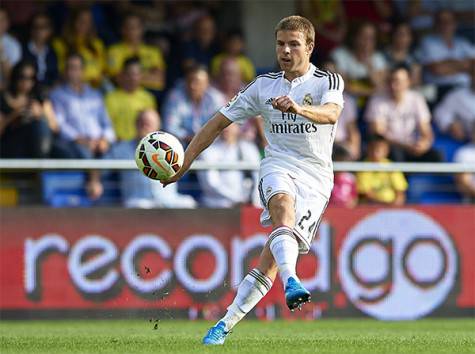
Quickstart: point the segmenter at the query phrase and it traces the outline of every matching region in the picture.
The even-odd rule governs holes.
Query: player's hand
[[[174,175],[168,179],[166,180],[160,180],[160,181],[164,188],[165,187],[170,184],[177,182],[187,171],[189,167],[185,167],[185,165],[183,165],[179,171]]]
[[[291,98],[287,96],[277,96],[279,97],[275,97],[272,103],[273,108],[278,110],[282,112],[286,112],[298,114],[300,110],[300,106]]]

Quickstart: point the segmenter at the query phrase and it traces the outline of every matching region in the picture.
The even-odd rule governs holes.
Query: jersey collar
[[[285,78],[285,74],[284,70],[282,73],[282,77],[284,80],[284,81],[289,83],[293,86],[296,86],[304,82],[308,79],[311,78],[316,68],[312,63],[310,63],[309,70],[303,75],[294,79],[290,82],[289,80]]]

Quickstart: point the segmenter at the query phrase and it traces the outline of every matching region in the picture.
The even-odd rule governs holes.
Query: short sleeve
[[[235,96],[223,107],[219,110],[223,115],[229,119],[234,122],[243,122],[249,118],[260,114],[260,111],[257,98],[258,88],[259,81],[256,79],[248,85]]]
[[[474,45],[468,41],[464,40],[461,40],[461,50],[462,48],[464,58],[466,58],[475,59],[475,45]]]
[[[107,54],[107,62],[108,72],[110,76],[114,76],[118,74],[123,60],[120,49],[118,45],[113,45],[108,49]]]
[[[433,116],[435,122],[441,131],[445,132],[454,121],[456,117],[456,111],[455,109],[457,105],[457,90],[456,92],[452,92],[446,95],[442,101],[435,107]]]
[[[356,183],[358,193],[363,194],[367,193],[368,192],[372,189],[371,183],[372,177],[372,173],[370,172],[359,172],[358,174],[357,172]]]
[[[376,71],[379,71],[386,70],[387,66],[387,62],[385,58],[381,53],[378,52],[374,54],[372,62],[373,62],[373,66]]]
[[[391,175],[391,180],[394,190],[401,192],[403,192],[407,190],[408,186],[408,184],[404,176],[401,172],[393,172]]]
[[[416,99],[416,107],[415,107],[417,114],[417,121],[420,122],[427,123],[425,122],[430,122],[431,118],[431,114],[428,106],[423,96],[419,94],[415,93],[417,94]]]
[[[437,55],[439,51],[435,50],[434,45],[434,40],[429,37],[425,37],[421,42],[420,46],[417,51],[418,57],[419,62],[423,65],[429,64],[436,61],[440,60]]]
[[[373,122],[385,116],[383,110],[381,109],[382,107],[380,99],[376,96],[372,96],[374,97],[371,97],[367,105],[367,107],[365,111],[364,117],[367,122]]]
[[[338,105],[343,108],[344,104],[343,94],[344,88],[344,82],[342,78],[339,74],[335,73],[329,73],[328,77],[324,77],[325,81],[323,85],[323,92],[321,101],[321,105],[328,103],[334,103]]]
[[[346,49],[342,47],[339,47],[332,51],[330,55],[331,58],[335,63],[337,70],[342,73],[345,74],[347,73],[349,60],[348,59],[348,53]]]
[[[357,110],[356,103],[353,97],[352,97],[348,95],[344,95],[344,108],[341,113],[339,120],[346,123],[354,122],[356,120],[357,116]]]
[[[150,48],[149,52],[147,53],[148,55],[148,59],[150,68],[157,68],[160,70],[165,70],[166,68],[165,60],[163,58],[161,51],[155,48]]]

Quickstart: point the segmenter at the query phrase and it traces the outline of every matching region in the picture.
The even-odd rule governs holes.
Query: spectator
[[[16,63],[20,61],[21,57],[21,47],[18,41],[12,36],[8,33],[9,25],[9,19],[8,14],[4,8],[0,8],[0,91],[6,88],[10,73],[12,68]]]
[[[144,33],[141,18],[134,14],[128,14],[123,20],[121,28],[122,37],[122,41],[112,46],[108,49],[108,65],[109,73],[112,77],[116,77],[122,70],[126,60],[131,57],[138,57],[142,67],[142,77],[141,82],[143,86],[157,94],[165,89],[165,74],[166,65],[161,52],[158,48],[150,46],[144,43],[143,37]]]
[[[365,202],[390,205],[395,205],[399,206],[404,204],[406,199],[405,193],[408,187],[407,181],[401,172],[357,172],[357,187],[362,201]],[[383,136],[377,135],[372,135],[367,140],[367,157],[366,161],[382,163],[388,163],[389,145],[387,141]]]
[[[122,71],[118,79],[119,87],[107,94],[105,100],[106,106],[112,122],[117,138],[121,140],[131,140],[137,136],[136,129],[136,121],[138,113],[146,109],[156,109],[155,97],[147,91],[141,87],[141,67],[139,59],[136,56],[125,60]]]
[[[52,87],[56,82],[58,78],[58,63],[56,54],[51,45],[51,39],[53,32],[51,20],[45,13],[36,13],[31,20],[30,29],[30,36],[29,41],[23,46],[23,58],[35,62],[37,69],[37,79],[40,85],[47,88]]]
[[[372,23],[380,34],[384,36],[388,34],[391,28],[391,20],[395,14],[394,11],[394,3],[397,1],[389,0],[360,0],[356,1],[350,0],[343,0],[345,11],[350,16],[352,23],[360,23],[364,21]]]
[[[66,58],[65,69],[65,82],[51,92],[51,97],[56,114],[62,138],[67,141],[70,156],[74,158],[92,158],[100,156],[108,150],[110,143],[114,140],[115,135],[100,92],[90,87],[83,79],[85,66],[82,57],[78,54],[73,53]]]
[[[217,75],[215,75],[214,80],[214,87],[218,89],[225,97],[226,101],[231,100],[239,91],[245,87],[245,85],[242,79],[242,72],[240,68],[239,64],[236,58],[227,57],[220,61]]]
[[[459,191],[464,197],[467,202],[475,202],[475,173],[460,173],[455,176],[457,187]],[[472,122],[471,133],[471,142],[463,146],[456,151],[454,158],[454,162],[462,163],[471,166],[475,166],[475,122]]]
[[[214,86],[225,96],[225,100],[229,102],[239,91],[245,87],[242,78],[241,70],[237,61],[235,58],[229,57],[231,58],[226,58],[221,62],[218,74],[215,81]],[[265,138],[263,126],[263,121],[257,117],[250,118],[241,127],[241,137],[249,141],[257,143],[259,147],[264,148],[267,143]]]
[[[180,139],[183,144],[187,145],[195,134],[221,106],[225,104],[225,98],[219,91],[214,88],[209,86],[209,78],[207,70],[201,66],[197,66],[189,69],[186,75],[184,84],[180,83],[170,92],[163,105],[163,113],[165,125],[165,130],[173,134]]]
[[[361,135],[357,125],[357,120],[358,114],[356,102],[352,97],[344,93],[344,100],[345,104],[338,120],[338,125],[336,131],[334,144],[343,147],[348,151],[349,155],[348,160],[359,160],[361,153]]]
[[[336,129],[334,145],[341,147],[340,151],[347,151],[350,156],[345,156],[345,159],[356,160],[360,158],[361,152],[361,135],[357,125],[358,111],[355,99],[346,93],[344,93],[344,100],[345,104],[338,120],[338,124]],[[322,68],[331,72],[336,72],[336,67],[334,62],[330,60],[327,60],[322,63]]]
[[[334,185],[329,203],[332,206],[337,206],[349,208],[355,207],[358,201],[358,196],[356,182],[356,178],[353,173],[340,171],[334,173]],[[349,150],[342,145],[334,145],[333,154],[333,161],[350,161],[352,157]]]
[[[475,127],[473,123],[475,122],[475,60],[471,66],[471,88],[461,88],[455,89],[447,95],[439,105],[434,109],[434,119],[441,131],[448,134],[453,138],[460,141],[468,140],[474,133]]]
[[[384,53],[387,63],[390,68],[403,64],[410,68],[411,83],[415,88],[421,84],[421,69],[420,65],[417,61],[412,52],[413,38],[412,30],[408,22],[400,22],[394,25],[391,35],[391,40]]]
[[[227,33],[224,44],[224,51],[213,58],[211,64],[211,74],[214,79],[218,79],[221,64],[225,59],[230,58],[236,59],[240,69],[242,79],[245,83],[249,83],[255,78],[256,74],[254,66],[252,62],[248,57],[244,55],[244,51],[245,43],[242,31],[238,30],[234,30]]]
[[[375,27],[372,23],[363,23],[357,29],[350,48],[344,47],[340,47],[334,50],[331,55],[332,60],[335,62],[337,71],[345,78],[345,85],[347,92],[357,97],[367,98],[383,87],[386,74],[387,63],[382,54],[376,50],[377,40],[377,35]]]
[[[142,26],[147,34],[147,38],[150,34],[154,34],[163,30],[166,26],[165,20],[168,20],[167,3],[161,0],[153,0],[144,2],[140,2],[127,0],[114,4],[122,14],[127,14],[132,13],[140,17]]]
[[[470,82],[470,77],[468,73],[470,66],[470,62],[475,60],[475,49],[474,45],[462,38],[455,36],[456,28],[456,23],[453,12],[446,10],[442,10],[437,14],[436,21],[436,32],[424,38],[421,43],[419,50],[420,60],[424,68],[424,79],[427,83],[436,85],[438,90],[438,99],[440,100],[449,90],[455,86],[469,86]]]
[[[402,65],[392,69],[389,80],[389,86],[387,92],[373,96],[368,104],[365,117],[369,125],[370,132],[381,135],[390,143],[392,159],[396,161],[440,161],[440,157],[437,151],[431,148],[433,141],[433,134],[430,122],[431,116],[428,106],[423,96],[417,92],[410,89],[409,67]]]
[[[183,68],[185,72],[191,67],[198,65],[202,65],[209,69],[211,64],[211,60],[218,54],[219,50],[216,39],[216,27],[214,19],[209,15],[204,15],[197,19],[194,25],[194,30],[192,39],[184,43],[182,51],[183,53]]]
[[[342,0],[326,2],[319,0],[299,0],[297,3],[297,8],[300,8],[300,12],[313,23],[318,41],[318,52],[314,51],[318,57],[326,58],[331,51],[343,43],[348,30],[346,13]]]
[[[257,183],[258,177],[256,172],[248,173],[237,170],[222,171],[214,170],[206,170],[208,171],[198,172],[198,178],[202,191],[202,203],[205,207],[216,208],[229,208],[241,204],[252,203],[259,206],[259,201],[257,189]],[[223,161],[230,162],[246,162],[258,164],[260,160],[260,154],[255,144],[239,139],[240,131],[240,127],[236,124],[232,124],[224,129],[220,138],[201,154],[200,159],[210,163]]]
[[[439,1],[396,1],[394,4],[397,10],[399,18],[406,18],[418,39],[424,34],[427,34],[433,26],[433,19],[435,16],[437,11],[440,10],[441,2]]]
[[[129,208],[192,208],[196,206],[195,200],[190,196],[178,194],[176,184],[169,185],[165,189],[159,181],[153,180],[145,176],[135,168],[134,170],[124,170],[119,172],[119,183],[123,206]],[[136,147],[141,138],[152,132],[160,129],[160,118],[157,112],[153,108],[139,113],[136,119],[136,137],[130,140],[126,140],[115,143],[103,158],[110,159],[134,159]],[[87,188],[88,192],[91,199],[96,200],[103,194],[103,187],[100,178],[100,174],[96,171],[91,173]]]
[[[52,131],[57,130],[57,126],[51,104],[48,100],[44,100],[39,94],[36,82],[36,72],[34,63],[26,61],[21,61],[13,67],[11,74],[11,79],[7,90],[0,95],[0,156],[4,158],[43,158],[49,155],[52,142]]]
[[[55,50],[58,58],[59,66],[61,72],[65,71],[65,66],[66,58],[72,53],[76,53],[80,54],[84,61],[84,75],[87,82],[94,87],[98,87],[102,84],[103,76],[105,72],[105,50],[103,42],[96,35],[92,14],[89,8],[82,7],[73,11],[70,19],[66,22],[62,38],[56,38],[53,42],[53,47]]]

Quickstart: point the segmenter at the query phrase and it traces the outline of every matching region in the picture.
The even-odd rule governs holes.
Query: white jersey
[[[322,177],[329,182],[329,188],[324,188],[325,197],[329,197],[333,182],[332,148],[336,130],[336,124],[317,124],[302,116],[291,113],[284,113],[272,107],[272,100],[278,96],[290,96],[297,104],[306,105],[322,105],[326,103],[335,103],[343,108],[343,96],[344,82],[340,75],[323,71],[310,64],[310,68],[306,74],[291,81],[284,78],[284,72],[270,73],[259,76],[230,101],[220,112],[229,119],[235,122],[241,122],[253,116],[260,115],[264,118],[265,135],[269,144],[265,151],[265,157],[261,163],[261,176],[274,172],[285,172],[291,175],[297,175],[302,178],[317,178]]]

